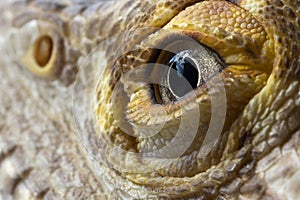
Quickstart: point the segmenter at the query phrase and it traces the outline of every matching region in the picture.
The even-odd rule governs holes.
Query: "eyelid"
[[[169,31],[174,31],[186,35],[207,46],[215,50],[226,63],[231,63],[236,65],[241,64],[251,66],[257,70],[263,71],[270,74],[273,68],[267,63],[272,63],[274,55],[274,45],[272,41],[269,37],[262,24],[252,14],[229,2],[223,1],[202,1],[187,8],[172,19],[164,28]],[[212,12],[207,16],[207,10]],[[232,15],[232,13],[244,13],[242,14],[238,14]],[[216,9],[218,8],[227,8],[225,9]]]

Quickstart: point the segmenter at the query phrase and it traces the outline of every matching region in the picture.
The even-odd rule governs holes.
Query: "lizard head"
[[[237,4],[226,1],[201,1],[186,8],[175,16],[160,29],[150,31],[148,35],[136,42],[135,35],[143,35],[144,29],[117,37],[128,42],[125,49],[115,49],[116,57],[113,62],[108,62],[107,67],[99,73],[96,83],[93,109],[95,137],[89,136],[93,141],[97,138],[104,142],[98,144],[87,142],[95,157],[121,174],[125,180],[146,187],[155,194],[170,196],[201,195],[213,197],[224,184],[229,185],[236,176],[251,176],[251,170],[245,170],[250,165],[255,165],[258,160],[288,138],[283,134],[275,139],[269,135],[274,131],[268,126],[257,127],[260,121],[269,118],[264,113],[266,108],[271,106],[269,93],[277,93],[275,88],[280,88],[279,72],[282,67],[278,61],[282,55],[276,50],[278,33],[270,27],[267,20],[258,16],[266,5],[262,4],[250,9],[251,2],[242,1]],[[294,110],[289,116],[294,117],[300,113]],[[182,76],[190,89],[183,87]],[[196,76],[184,75],[185,70]]]
[[[37,3],[33,5],[43,11],[24,21],[21,17],[14,19],[17,35],[22,35],[26,38],[22,48],[15,48],[18,62],[36,76],[29,75],[20,79],[29,88],[48,88],[33,90],[33,98],[36,94],[47,116],[61,126],[59,132],[75,135],[75,125],[68,120],[74,115],[79,134],[80,143],[74,138],[76,145],[70,145],[75,152],[84,145],[83,157],[77,158],[87,164],[91,172],[108,192],[110,187],[117,187],[129,196],[144,198],[154,195],[166,198],[200,197],[213,199],[219,197],[237,196],[255,173],[257,163],[274,149],[284,144],[298,130],[300,125],[297,120],[299,116],[299,49],[297,44],[293,44],[292,39],[300,41],[299,20],[295,13],[297,3],[290,1],[246,1],[196,1],[161,1],[154,2],[150,1],[125,1],[114,7],[115,11],[100,9],[102,4],[96,4],[86,11],[81,13],[81,8],[65,9],[59,6],[48,12]],[[48,110],[50,96],[56,104]],[[43,83],[39,78],[51,80]],[[72,93],[74,102],[70,106]],[[69,85],[74,86],[74,92],[70,89]],[[73,128],[63,128],[66,124]],[[13,46],[19,47],[16,41]],[[121,16],[115,18],[115,13]]]

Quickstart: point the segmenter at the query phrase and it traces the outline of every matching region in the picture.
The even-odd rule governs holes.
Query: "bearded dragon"
[[[122,1],[20,0],[1,3],[0,34],[1,65],[0,132],[0,199],[299,199],[300,177],[300,21],[299,0],[130,0]]]

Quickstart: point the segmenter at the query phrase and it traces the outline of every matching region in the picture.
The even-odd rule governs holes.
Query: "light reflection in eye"
[[[193,89],[194,89],[199,86],[199,72],[195,63],[188,56],[188,51],[184,51],[177,54],[171,59],[169,63],[170,69],[168,73],[168,83],[170,90],[174,96],[178,98],[182,97]]]

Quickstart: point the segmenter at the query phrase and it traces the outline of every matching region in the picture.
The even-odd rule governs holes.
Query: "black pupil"
[[[194,89],[198,86],[199,74],[199,73],[193,61],[187,57],[183,57],[183,56],[177,54],[170,60],[169,65],[170,67],[168,80],[169,86],[169,88],[174,95],[178,97],[182,97]]]

